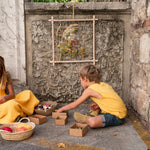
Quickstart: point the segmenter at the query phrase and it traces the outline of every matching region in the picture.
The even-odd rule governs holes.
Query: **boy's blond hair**
[[[81,77],[83,80],[85,76],[90,82],[95,81],[97,83],[99,83],[100,79],[100,70],[94,65],[83,65],[85,66],[81,67],[81,69],[80,69],[78,74],[80,78]]]

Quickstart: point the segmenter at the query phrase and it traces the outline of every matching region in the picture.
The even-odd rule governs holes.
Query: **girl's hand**
[[[94,103],[90,105],[90,107],[93,111],[97,111],[95,110],[99,109],[99,106],[95,103]]]
[[[5,103],[7,100],[7,96],[4,96],[0,97],[0,104]]]

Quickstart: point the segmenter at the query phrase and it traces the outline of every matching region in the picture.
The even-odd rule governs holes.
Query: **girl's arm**
[[[0,104],[1,104],[11,99],[14,99],[15,98],[15,94],[14,89],[12,84],[8,84],[7,86],[9,93],[10,94],[0,97]]]

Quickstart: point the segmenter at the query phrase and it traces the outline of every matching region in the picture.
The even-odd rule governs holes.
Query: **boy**
[[[84,92],[82,94],[78,99],[71,103],[59,109],[58,112],[60,112],[70,110],[75,108],[85,101],[89,96],[94,102],[94,103],[90,105],[90,107],[97,115],[100,111],[101,113],[101,114],[97,116],[93,117],[81,114],[82,113],[76,112],[74,114],[74,119],[78,122],[85,122],[90,126],[88,127],[94,128],[110,126],[115,126],[120,125],[124,123],[124,118],[126,117],[127,111],[126,107],[122,100],[118,95],[113,89],[111,86],[103,82],[99,83],[100,77],[100,72],[98,68],[97,68],[93,65],[84,65],[80,70],[78,74],[81,82],[82,87],[84,88]]]

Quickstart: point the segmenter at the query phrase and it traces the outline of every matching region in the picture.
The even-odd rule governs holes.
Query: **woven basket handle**
[[[24,119],[26,124],[27,123],[31,121],[30,120],[28,117],[24,117],[20,119],[19,122],[22,122]]]

